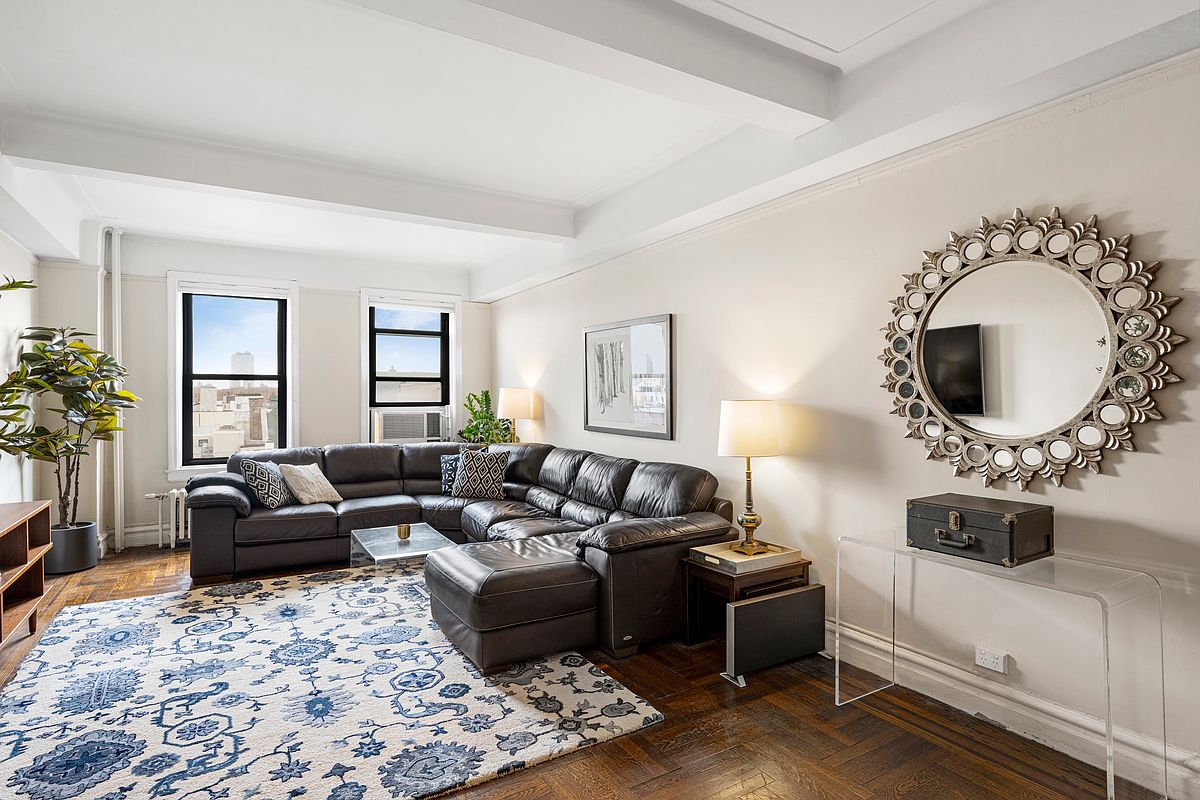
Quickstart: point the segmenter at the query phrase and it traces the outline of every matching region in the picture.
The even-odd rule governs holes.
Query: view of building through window
[[[224,459],[237,452],[285,446],[280,417],[281,385],[286,386],[286,377],[279,368],[282,361],[284,300],[190,294],[185,296],[185,316],[190,323],[185,340],[185,394],[190,404],[185,446],[185,464]]]
[[[371,406],[418,406],[443,405],[448,403],[449,313],[414,308],[373,306],[370,311],[370,358],[372,367]]]

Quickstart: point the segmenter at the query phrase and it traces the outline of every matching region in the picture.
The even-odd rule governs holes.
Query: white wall
[[[1168,725],[1173,745],[1200,753],[1200,696],[1195,665],[1200,662],[1200,512],[1194,489],[1200,466],[1200,347],[1194,341],[1169,359],[1186,383],[1158,393],[1166,422],[1139,427],[1136,453],[1106,453],[1103,475],[1072,476],[1063,488],[1037,484],[1031,494],[953,476],[946,463],[927,460],[893,415],[877,356],[885,347],[880,328],[890,320],[888,301],[902,293],[902,274],[919,270],[923,250],[941,248],[949,232],[973,229],[981,215],[1003,220],[1017,206],[1038,215],[1058,204],[1072,221],[1097,213],[1105,236],[1133,233],[1134,257],[1164,262],[1157,289],[1184,297],[1170,319],[1180,333],[1200,339],[1200,60],[1194,60],[906,157],[794,198],[501,301],[493,309],[496,385],[529,385],[542,395],[545,417],[523,437],[637,458],[684,462],[707,467],[721,478],[721,495],[741,499],[740,461],[715,457],[719,400],[770,396],[787,402],[788,456],[756,462],[756,501],[766,520],[762,537],[802,547],[815,561],[817,578],[831,585],[836,538],[902,523],[905,499],[949,491],[1050,503],[1056,506],[1058,549],[1149,566],[1163,576],[1167,594]],[[901,633],[912,646],[960,664],[971,664],[973,643],[981,639],[1013,653],[1015,674],[994,680],[1095,713],[1100,712],[1095,618],[1088,609],[1028,590],[996,589],[940,570],[922,572],[913,605],[922,615]],[[664,442],[583,431],[582,328],[587,325],[669,312],[676,314],[676,439]],[[889,584],[869,572],[856,587],[878,602]],[[1118,705],[1131,703],[1138,677],[1118,687]]]
[[[89,343],[102,349],[106,347],[103,331],[101,300],[103,275],[99,267],[44,259],[39,263],[38,292],[38,324],[53,327],[69,326],[94,335],[88,339]],[[110,509],[99,504],[97,459],[104,459],[105,443],[95,443],[92,447],[92,456],[83,460],[81,466],[79,509],[77,517],[79,521],[96,521],[98,513],[105,513]],[[56,483],[53,464],[40,463],[35,466],[38,498],[55,501]],[[41,407],[58,405],[52,396],[44,396]],[[61,418],[48,414],[44,422],[51,427]],[[57,504],[52,509],[53,518],[57,522]]]
[[[36,290],[21,290],[5,293],[0,299],[0,373],[5,375],[16,366],[19,349],[18,337],[24,328],[34,323],[37,304]],[[34,491],[31,465],[14,456],[0,453],[0,502],[32,500]],[[37,280],[36,259],[27,251],[0,230],[0,274],[23,280]]]
[[[146,493],[177,487],[167,481],[168,387],[167,323],[170,300],[167,296],[166,272],[173,271],[295,280],[300,283],[298,381],[294,389],[299,402],[299,446],[360,441],[361,395],[360,287],[462,295],[466,290],[465,273],[455,270],[422,270],[388,263],[258,248],[127,234],[122,237],[124,364],[130,371],[128,388],[144,398],[138,409],[127,416],[124,488],[128,528],[156,522],[156,504],[143,498]],[[469,388],[491,385],[489,307],[465,302],[463,306],[463,385]]]

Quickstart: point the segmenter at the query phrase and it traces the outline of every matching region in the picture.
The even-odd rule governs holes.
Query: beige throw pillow
[[[281,464],[279,467],[288,488],[300,504],[328,503],[339,502],[343,499],[327,479],[316,464],[302,465]]]

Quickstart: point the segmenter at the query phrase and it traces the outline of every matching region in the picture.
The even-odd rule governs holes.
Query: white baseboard
[[[1104,725],[1101,719],[1019,689],[989,680],[968,669],[947,663],[928,654],[896,644],[896,676],[899,684],[969,713],[986,719],[1008,730],[1103,769],[1104,765],[1096,756],[1103,753]],[[876,674],[885,675],[891,672],[890,645],[882,638],[862,630],[843,628],[842,655],[847,662]],[[1121,764],[1129,766],[1128,779],[1146,783],[1160,772],[1153,742],[1141,734],[1118,728],[1114,734]],[[1168,792],[1171,800],[1200,800],[1200,754],[1175,747],[1167,747]],[[835,626],[826,620],[827,651],[833,654]]]

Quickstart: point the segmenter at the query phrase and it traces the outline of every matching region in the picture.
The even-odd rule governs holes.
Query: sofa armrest
[[[695,539],[706,539],[729,532],[731,527],[729,521],[712,512],[695,512],[687,515],[658,518],[643,518],[605,523],[591,528],[579,535],[576,544],[582,554],[589,547],[612,553],[618,553],[669,544],[679,544]]]
[[[238,517],[244,517],[249,515],[251,511],[251,505],[249,497],[246,492],[233,486],[225,485],[208,485],[188,490],[186,502],[187,508],[194,509],[220,507],[228,507],[234,509]]]
[[[188,479],[184,487],[188,492],[208,486],[228,486],[239,490],[248,495],[253,491],[247,485],[243,476],[239,474],[230,472],[221,472],[194,476]]]

